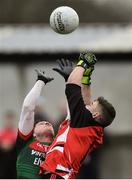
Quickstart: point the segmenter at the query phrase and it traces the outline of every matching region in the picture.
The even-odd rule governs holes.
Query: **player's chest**
[[[42,161],[44,161],[46,153],[48,149],[48,146],[46,145],[40,144],[40,143],[36,141],[31,143],[28,145],[28,147],[30,155],[30,159],[32,159],[34,165],[40,165]]]

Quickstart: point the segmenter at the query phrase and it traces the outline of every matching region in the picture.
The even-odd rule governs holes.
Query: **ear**
[[[95,112],[91,114],[93,115],[92,116],[94,119],[99,118],[101,117],[99,116],[101,116],[99,112]]]

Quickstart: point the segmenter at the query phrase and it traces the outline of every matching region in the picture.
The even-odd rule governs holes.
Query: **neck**
[[[40,143],[44,143],[45,145],[45,143],[50,144],[53,140],[53,138],[49,137],[45,137],[42,139],[37,138],[37,139]]]
[[[45,137],[44,140],[44,142],[49,143],[53,142],[52,141],[52,138],[50,137]]]

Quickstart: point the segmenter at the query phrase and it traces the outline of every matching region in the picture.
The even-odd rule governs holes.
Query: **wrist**
[[[44,81],[38,79],[37,81],[36,79],[36,83],[42,86],[46,85],[45,84]]]
[[[88,66],[83,60],[79,60],[79,63],[78,61],[77,66],[80,66],[86,70],[88,67]]]
[[[42,79],[44,78],[38,77],[36,81],[38,82],[42,82],[40,83],[44,84],[42,83],[46,84],[46,82]]]
[[[81,80],[81,83],[86,85],[90,85],[91,83],[91,76],[94,69],[94,67],[90,67],[88,68],[84,71],[83,76]]]
[[[91,83],[91,78],[87,76],[83,76],[81,80],[81,83],[85,85],[90,85]]]

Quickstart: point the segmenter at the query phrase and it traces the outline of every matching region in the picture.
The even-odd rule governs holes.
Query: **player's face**
[[[52,124],[46,121],[41,121],[43,122],[38,122],[35,126],[34,130],[34,134],[37,140],[41,142],[45,142],[47,138],[50,139],[52,139],[53,135],[54,137],[54,132]]]
[[[99,102],[97,100],[93,101],[90,105],[88,105],[85,107],[91,112],[94,119],[95,119],[101,116],[100,111]]]
[[[87,110],[88,108],[90,112],[93,113],[98,110],[98,101],[96,100],[92,102],[91,101],[90,105],[85,106],[87,107]]]

